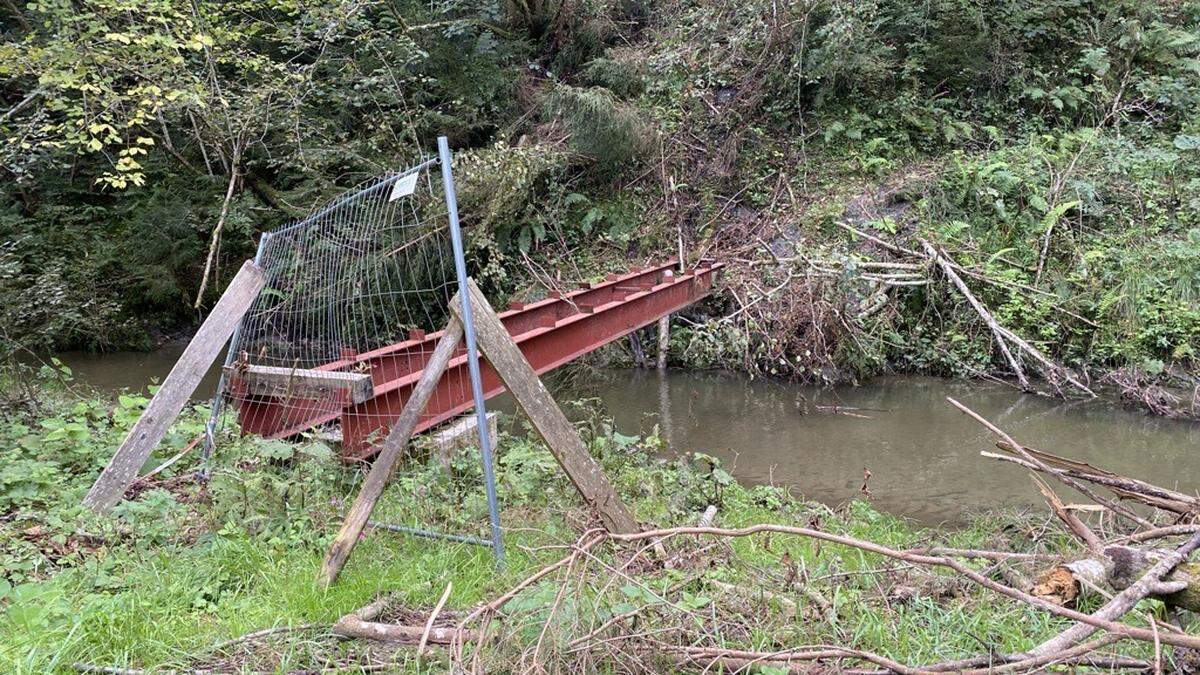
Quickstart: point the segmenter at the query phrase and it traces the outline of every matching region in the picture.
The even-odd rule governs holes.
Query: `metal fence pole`
[[[198,476],[201,480],[207,480],[209,473],[209,462],[215,446],[216,425],[224,406],[224,391],[227,380],[226,370],[232,365],[245,320],[244,316],[239,321],[232,334],[211,407],[210,417],[205,426],[204,437],[201,459],[201,466]],[[273,235],[269,232],[264,232],[260,238],[254,259],[254,264],[260,266],[262,258],[267,242]]]
[[[465,256],[458,214],[454,180],[452,172],[452,159],[447,137],[438,137],[439,154],[459,291],[466,349],[477,421],[478,432],[491,527],[491,541],[497,565],[503,565],[504,553],[496,493],[491,445],[474,328],[470,304],[468,300]]]

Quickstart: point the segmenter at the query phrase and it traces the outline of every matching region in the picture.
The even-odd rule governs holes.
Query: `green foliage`
[[[500,41],[492,28],[497,10],[491,1],[438,7],[418,2],[371,4],[340,2],[311,7],[290,3],[192,4],[167,0],[149,3],[100,0],[78,3],[49,0],[2,9],[17,16],[0,43],[0,78],[5,114],[0,121],[0,169],[8,180],[0,195],[0,308],[11,336],[34,348],[138,346],[148,343],[148,328],[169,332],[189,322],[210,232],[216,224],[231,171],[239,174],[219,253],[233,263],[251,255],[255,233],[275,226],[382,169],[404,164],[440,133],[466,141],[488,135],[513,112],[515,60],[528,51],[522,40]]]
[[[0,668],[7,672],[54,672],[75,661],[131,668],[186,670],[218,658],[222,666],[255,671],[296,670],[366,658],[313,631],[277,634],[260,648],[213,653],[213,644],[266,628],[314,623],[322,627],[384,593],[395,593],[403,610],[424,616],[451,582],[450,609],[479,606],[560,557],[591,515],[542,443],[520,431],[502,435],[497,453],[508,560],[497,570],[487,549],[373,532],[363,538],[335,586],[320,590],[311,582],[347,499],[353,496],[361,471],[332,460],[322,444],[221,439],[220,472],[201,500],[185,469],[169,469],[161,485],[121,504],[115,524],[71,509],[99,466],[4,505],[0,533]],[[992,593],[932,576],[877,577],[883,560],[862,551],[797,537],[766,535],[732,539],[721,556],[701,554],[699,567],[625,566],[617,585],[606,571],[627,560],[629,548],[602,544],[589,552],[602,581],[584,577],[565,597],[551,578],[525,589],[506,607],[512,622],[505,636],[478,653],[487,669],[503,669],[546,633],[562,645],[616,615],[639,609],[648,626],[657,626],[660,608],[740,616],[734,633],[714,624],[728,643],[763,649],[767,642],[826,644],[853,637],[855,646],[922,663],[978,652],[977,635],[985,635],[1005,651],[1018,651],[1070,625],[1020,603],[998,602]],[[641,520],[666,526],[691,525],[707,504],[720,504],[720,525],[733,528],[759,523],[801,524],[902,549],[933,545],[1064,555],[1072,546],[1065,536],[1027,537],[1035,517],[991,514],[961,531],[924,530],[857,501],[837,510],[800,499],[782,487],[741,485],[715,458],[695,453],[662,460],[665,444],[658,436],[624,436],[587,401],[579,401],[581,437]],[[373,516],[382,522],[419,524],[447,531],[483,532],[487,523],[476,450],[465,447],[453,457],[451,474],[421,457],[408,458],[395,473]],[[93,461],[110,451],[146,401],[141,395],[126,395],[114,405],[88,398],[54,398],[46,390],[43,413],[4,423],[3,443],[34,435],[47,444],[84,439],[78,424],[88,429]],[[801,621],[781,602],[728,591],[729,584],[748,587],[765,578],[779,582],[774,594],[789,598],[803,612],[834,611],[838,621]],[[782,580],[801,574],[833,607],[819,610]],[[910,600],[886,600],[876,589],[881,578],[916,586]],[[195,410],[167,438],[177,448],[204,416]],[[672,553],[699,550],[678,539],[664,543]],[[417,666],[399,653],[389,655],[400,669]]]
[[[940,238],[958,248],[976,252],[963,261],[990,276],[1013,284],[1034,285],[1041,265],[1040,284],[1054,292],[1039,295],[989,288],[980,291],[1004,324],[1043,343],[1054,354],[1074,361],[1119,366],[1154,358],[1170,362],[1192,360],[1199,347],[1196,256],[1200,251],[1200,205],[1185,197],[1187,186],[1200,180],[1200,165],[1192,152],[1179,150],[1171,139],[1155,136],[1140,140],[1090,130],[1060,135],[1046,134],[981,157],[961,158],[945,172],[926,207]],[[1059,307],[1092,319],[1096,326],[1082,324]]]
[[[646,75],[641,64],[628,59],[611,58],[606,56],[594,59],[585,64],[581,71],[581,78],[586,85],[592,87],[603,87],[621,99],[628,99],[638,96],[644,91],[646,84]]]
[[[635,109],[618,101],[611,91],[601,88],[581,88],[559,85],[552,89],[547,97],[547,106],[552,117],[561,120],[570,136],[569,144],[576,153],[594,162],[595,169],[602,175],[611,176],[644,158],[650,149],[650,132],[641,116]]]

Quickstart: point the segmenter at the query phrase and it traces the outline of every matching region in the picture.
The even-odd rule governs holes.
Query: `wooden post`
[[[664,315],[658,319],[658,343],[657,368],[661,371],[666,369],[667,361],[669,338],[669,315]]]
[[[597,511],[606,528],[612,533],[633,533],[639,530],[637,522],[617,495],[600,467],[588,453],[572,424],[568,421],[473,281],[468,279],[468,293],[479,349],[547,444],[553,455],[587,503]],[[461,319],[461,307],[456,299],[451,305],[452,311]]]
[[[97,512],[105,512],[122,499],[127,488],[191,396],[265,283],[261,269],[248,260],[243,265],[155,394],[142,414],[83,500],[85,507]]]
[[[396,422],[383,443],[382,449],[367,476],[353,505],[347,514],[342,527],[327,553],[318,578],[319,583],[327,587],[335,581],[342,567],[350,555],[392,473],[396,463],[411,437],[421,414],[431,397],[435,387],[462,339],[463,327],[457,318],[452,317]]]

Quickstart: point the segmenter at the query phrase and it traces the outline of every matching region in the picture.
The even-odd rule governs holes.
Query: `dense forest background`
[[[460,196],[476,271],[499,294],[580,277],[683,249],[731,262],[724,290],[675,334],[687,365],[731,367],[825,381],[894,369],[971,376],[1003,366],[986,326],[951,285],[929,282],[930,270],[882,277],[870,262],[900,262],[925,239],[943,248],[1001,322],[1058,360],[1098,374],[1119,370],[1136,379],[1187,375],[1200,349],[1200,3],[1121,0],[738,0],[556,0],[180,2],[169,0],[2,0],[0,9],[0,324],[4,349],[140,349],[194,325],[262,232],[298,216],[359,181],[432,153],[437,135],[448,135],[459,154]]]

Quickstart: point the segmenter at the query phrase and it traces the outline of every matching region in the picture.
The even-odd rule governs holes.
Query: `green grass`
[[[489,549],[380,532],[365,535],[336,583],[326,591],[314,579],[345,504],[356,493],[359,470],[341,465],[316,443],[289,444],[227,437],[215,462],[219,472],[202,495],[183,472],[119,510],[115,519],[101,519],[79,511],[76,502],[95,470],[72,472],[59,447],[46,441],[62,424],[38,425],[28,418],[4,438],[22,460],[55,467],[44,486],[14,498],[0,527],[5,584],[0,586],[0,673],[66,672],[74,662],[131,668],[176,669],[201,666],[280,671],[395,658],[399,670],[416,668],[409,649],[387,654],[357,641],[336,642],[322,630],[292,632],[214,653],[220,642],[268,627],[324,625],[388,592],[403,607],[426,614],[450,582],[454,585],[447,609],[469,609],[498,595],[535,570],[561,557],[589,520],[568,482],[543,447],[523,437],[504,435],[499,449],[498,476],[505,528],[506,566],[496,570]],[[692,537],[677,537],[666,545],[683,562],[669,569],[642,560],[618,576],[633,550],[604,543],[565,574],[549,577],[519,595],[508,607],[504,637],[483,650],[488,669],[518,670],[540,637],[562,583],[572,588],[554,614],[538,658],[564,668],[588,668],[607,658],[619,669],[623,654],[571,652],[566,646],[612,615],[647,604],[640,619],[676,643],[772,650],[808,644],[849,644],[912,664],[1026,649],[1066,625],[1039,610],[1000,598],[943,571],[918,569],[859,550],[792,536],[773,534],[728,540],[728,547]],[[958,530],[926,530],[857,501],[839,510],[805,501],[775,487],[738,485],[711,457],[653,458],[662,448],[660,439],[623,437],[601,421],[580,426],[586,440],[641,521],[666,526],[692,524],[707,503],[719,504],[718,525],[733,527],[760,523],[801,524],[900,548],[930,545],[1027,551],[1070,551],[1070,540],[1013,514],[990,514]],[[452,477],[433,464],[414,459],[400,468],[378,505],[376,520],[465,533],[486,533],[486,511],[476,459],[467,453],[456,458]],[[43,419],[67,417],[85,426],[92,453],[104,454],[129,425],[128,400],[99,417],[95,400],[73,418],[77,403],[47,403]],[[831,623],[813,597],[788,586],[797,579],[834,606],[838,619]],[[799,608],[793,617],[779,600],[763,596],[762,589],[788,597]],[[194,410],[180,423],[186,428],[203,416]],[[49,531],[39,539],[27,535],[34,525]],[[55,554],[55,541],[79,547]],[[735,585],[745,591],[730,593],[715,582]]]

